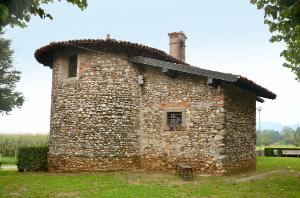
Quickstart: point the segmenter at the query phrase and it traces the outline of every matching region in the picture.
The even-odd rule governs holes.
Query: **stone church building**
[[[48,160],[49,171],[62,172],[123,170],[132,169],[161,170],[173,170],[176,162],[185,162],[192,165],[193,169],[201,173],[219,175],[255,169],[256,163],[255,147],[256,137],[256,101],[263,102],[263,98],[275,99],[276,95],[265,88],[242,76],[203,69],[199,67],[192,66],[185,62],[185,42],[187,38],[183,32],[169,33],[170,54],[144,45],[116,40],[108,38],[103,40],[73,40],[61,42],[53,42],[37,50],[34,55],[38,62],[52,69],[52,80],[51,124]]]

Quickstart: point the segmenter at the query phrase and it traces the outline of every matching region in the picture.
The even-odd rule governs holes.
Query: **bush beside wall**
[[[18,162],[17,163],[18,170],[19,172],[26,171],[47,171],[47,159],[48,147],[46,146],[42,146],[44,147],[23,147],[19,148],[19,151],[17,157]]]

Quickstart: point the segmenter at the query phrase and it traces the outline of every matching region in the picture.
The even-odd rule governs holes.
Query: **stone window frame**
[[[164,110],[163,117],[163,126],[165,131],[182,131],[186,130],[186,110],[185,108],[177,107],[171,107],[173,108],[168,108]],[[173,113],[177,112],[175,113],[179,112],[182,113],[182,122],[180,127],[175,129],[171,129],[173,128],[168,125],[168,113],[170,113],[171,112],[175,112]]]
[[[76,52],[72,52],[74,53],[67,53],[63,54],[60,58],[60,64],[61,62],[59,69],[59,79],[64,81],[77,80],[79,78],[80,66],[80,54]],[[77,57],[77,70],[76,75],[75,77],[71,77],[67,76],[69,75],[69,57],[73,56],[76,55]]]

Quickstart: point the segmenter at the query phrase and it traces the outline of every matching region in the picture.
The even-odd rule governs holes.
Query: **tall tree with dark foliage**
[[[0,113],[3,114],[8,114],[13,108],[17,107],[21,107],[24,101],[24,98],[21,93],[16,91],[15,88],[16,88],[16,84],[20,79],[20,72],[15,69],[13,65],[13,60],[12,56],[14,51],[10,49],[10,40],[8,40],[2,37],[4,33],[0,33]]]

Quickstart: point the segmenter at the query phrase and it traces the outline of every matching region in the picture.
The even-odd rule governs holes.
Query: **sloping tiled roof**
[[[54,53],[60,50],[77,48],[78,49],[82,48],[101,52],[110,51],[120,51],[124,52],[130,56],[142,56],[150,58],[153,58],[170,62],[188,65],[188,64],[183,62],[168,54],[163,51],[140,44],[123,41],[119,41],[112,39],[105,39],[107,40],[99,39],[84,39],[82,40],[73,40],[58,42],[53,42],[36,50],[34,55],[37,61],[42,64],[51,68],[52,68],[53,60]]]
[[[229,82],[230,82],[240,87],[256,94],[257,96],[265,98],[274,99],[276,98],[276,94],[259,85],[252,81],[242,76],[238,75],[231,74],[208,70],[193,66],[188,66],[180,64],[172,63],[153,59],[139,56],[137,57],[132,57],[129,59],[133,62],[152,66],[160,67],[168,69],[197,75],[202,76],[204,76]],[[263,101],[261,100],[257,100],[261,102]]]
[[[113,39],[84,39],[82,40],[73,40],[58,42],[53,42],[36,50],[34,55],[37,61],[42,64],[51,68],[52,68],[53,64],[53,58],[56,52],[61,50],[72,49],[82,49],[89,50],[101,53],[102,52],[114,52],[119,51],[127,54],[131,61],[142,64],[156,66],[178,71],[212,78],[227,81],[232,83],[240,87],[250,91],[256,94],[257,96],[265,98],[275,99],[277,95],[272,92],[250,80],[244,77],[237,75],[208,70],[197,67],[191,66],[188,64],[168,54],[163,51],[140,44],[122,41],[118,41]]]

